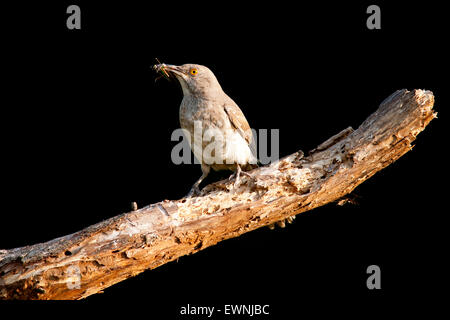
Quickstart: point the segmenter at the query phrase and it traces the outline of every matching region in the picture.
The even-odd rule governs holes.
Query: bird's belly
[[[211,165],[216,170],[232,169],[237,164],[256,163],[256,159],[253,155],[247,142],[229,122],[228,118],[223,109],[213,108],[207,105],[199,104],[194,108],[190,102],[184,100],[180,108],[180,124],[188,136],[187,139],[195,157],[203,164]]]
[[[219,129],[215,127],[207,127],[203,130],[184,127],[189,136],[187,140],[194,155],[202,164],[213,165],[213,169],[218,170],[232,169],[237,164],[243,165],[249,163],[256,163],[256,160],[252,153],[250,148],[247,143],[237,131],[231,129],[225,130]]]

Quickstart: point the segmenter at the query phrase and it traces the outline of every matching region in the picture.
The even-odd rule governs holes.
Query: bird
[[[223,170],[230,170],[235,172],[228,179],[236,178],[235,187],[239,185],[241,174],[252,177],[247,171],[257,167],[257,159],[255,155],[255,146],[252,131],[247,120],[239,106],[225,93],[213,72],[206,66],[195,64],[172,65],[159,63],[153,68],[167,78],[173,75],[180,83],[183,95],[179,110],[179,117],[180,125],[187,137],[191,150],[201,165],[202,174],[198,180],[194,183],[187,196],[191,197],[200,193],[199,185],[208,175],[211,169],[216,171]],[[200,129],[202,136],[196,136],[196,129]]]

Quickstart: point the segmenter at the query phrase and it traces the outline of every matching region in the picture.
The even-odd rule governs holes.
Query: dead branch
[[[399,90],[386,99],[375,112],[356,130],[348,128],[321,144],[306,157],[299,151],[268,166],[252,170],[256,181],[242,176],[242,185],[236,189],[232,188],[233,181],[222,181],[206,186],[199,197],[174,201],[167,200],[106,220],[75,233],[43,243],[9,250],[0,250],[0,299],[80,299],[96,293],[116,283],[150,269],[155,268],[186,254],[191,254],[225,240],[339,199],[350,192],[361,183],[412,149],[411,144],[417,136],[436,115],[433,111],[434,97],[431,91],[416,90],[412,91]]]

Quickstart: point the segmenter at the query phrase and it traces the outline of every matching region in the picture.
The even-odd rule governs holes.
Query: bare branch
[[[191,254],[222,241],[287,218],[339,199],[350,192],[360,184],[410,150],[416,137],[437,114],[433,112],[434,96],[430,91],[417,90],[411,91],[399,90],[386,99],[375,112],[354,132],[350,127],[321,144],[306,157],[299,151],[272,164],[252,171],[255,181],[243,176],[240,188],[233,189],[233,181],[220,181],[205,187],[199,197],[170,201],[166,200],[101,222],[78,232],[43,243],[9,250],[0,250],[0,299],[80,299],[96,293],[116,283],[150,269],[155,268],[186,254]]]

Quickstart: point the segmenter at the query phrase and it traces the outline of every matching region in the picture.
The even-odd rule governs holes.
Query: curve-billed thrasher
[[[236,103],[224,92],[212,71],[205,66],[193,64],[185,64],[180,66],[161,64],[153,66],[156,71],[163,73],[166,77],[170,74],[174,75],[181,85],[184,96],[180,106],[179,114],[181,127],[185,130],[192,151],[201,164],[202,174],[192,187],[189,196],[199,193],[199,185],[207,177],[211,168],[215,170],[230,170],[235,171],[236,180],[235,185],[239,184],[240,173],[251,176],[240,169],[247,170],[257,166],[257,160],[253,153],[254,148],[252,142],[252,131],[243,113]],[[198,128],[202,132],[200,137],[194,135],[194,127],[198,136]]]

